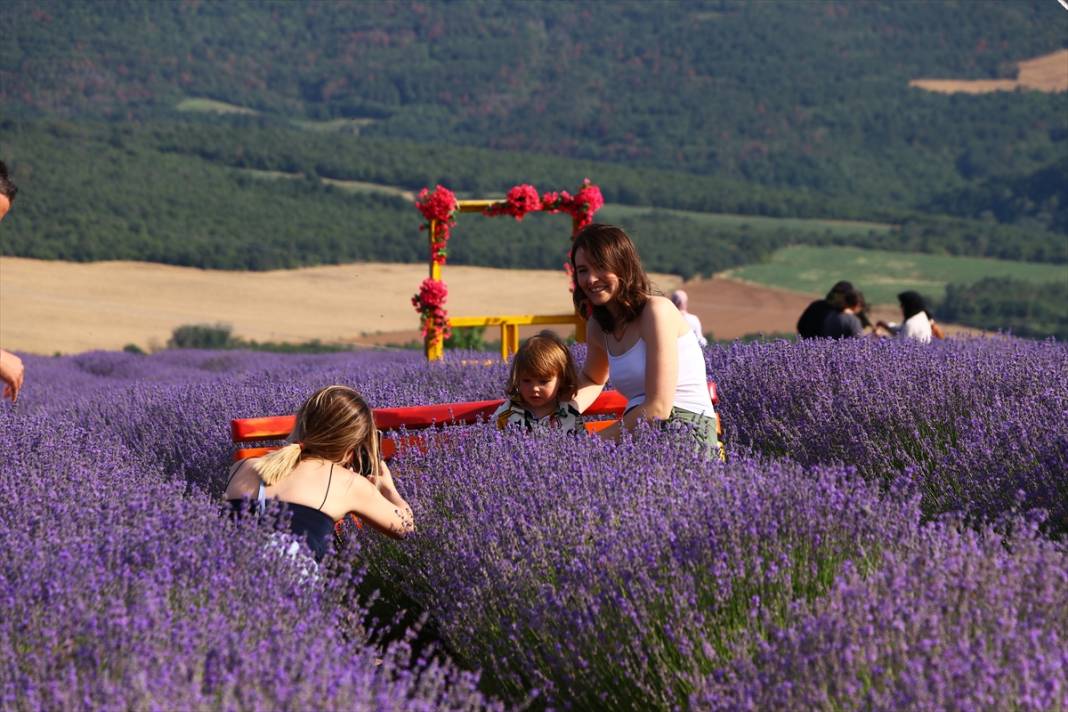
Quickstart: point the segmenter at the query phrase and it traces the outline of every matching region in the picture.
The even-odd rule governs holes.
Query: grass
[[[358,134],[362,128],[376,121],[372,118],[337,118],[329,120],[320,121],[303,119],[291,119],[289,123],[298,128],[309,131],[320,133],[337,133],[341,132]],[[204,98],[188,98],[179,102],[175,107],[180,111],[199,113],[238,114],[255,115],[260,113],[253,109],[216,100]]]
[[[233,114],[246,114],[253,115],[259,113],[252,109],[215,100],[202,98],[187,98],[178,103],[176,107],[179,111],[206,113]]]
[[[792,246],[776,251],[768,262],[745,266],[726,272],[727,276],[763,285],[772,286],[817,295],[823,294],[838,280],[849,280],[864,292],[870,304],[897,304],[896,294],[907,289],[916,290],[929,299],[941,300],[947,283],[969,284],[986,277],[1010,277],[1036,284],[1068,280],[1068,269],[1063,265],[1035,263],[990,259],[862,249],[853,247],[824,247]]]
[[[400,187],[361,181],[339,180],[327,178],[319,178],[322,184],[331,186],[347,192],[356,193],[375,193],[389,195],[402,198],[411,201],[415,201],[415,195],[410,191]],[[270,171],[254,169],[236,169],[242,174],[256,179],[271,180],[287,179],[292,180],[302,179],[302,174],[277,171]]]
[[[658,209],[645,206],[635,206],[611,204],[604,206],[597,214],[598,219],[607,222],[621,222],[627,217],[646,214],[654,211],[659,214],[667,214],[686,218],[702,224],[735,228],[747,225],[759,231],[784,228],[798,232],[816,232],[840,235],[865,236],[873,233],[884,234],[895,229],[893,225],[883,223],[819,219],[795,218],[778,218],[762,216],[703,212],[667,209]]]

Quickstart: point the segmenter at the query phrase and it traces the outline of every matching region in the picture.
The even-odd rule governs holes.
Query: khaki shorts
[[[681,427],[679,424],[687,428],[694,442],[694,446],[697,453],[715,459],[726,460],[717,436],[717,416],[704,415],[676,407],[672,407],[668,418],[662,421],[662,427],[669,428]]]

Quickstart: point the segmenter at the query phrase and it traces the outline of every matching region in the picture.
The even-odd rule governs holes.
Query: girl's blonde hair
[[[519,397],[520,379],[525,375],[544,378],[558,377],[559,381],[556,399],[565,401],[573,399],[577,391],[578,378],[574,361],[566,344],[552,331],[545,330],[529,338],[522,344],[512,361],[507,388],[508,395],[512,398]]]
[[[272,485],[287,477],[302,459],[313,457],[339,463],[343,461],[351,450],[356,458],[370,458],[373,472],[377,473],[380,457],[372,410],[358,392],[343,385],[332,385],[315,392],[303,405],[297,414],[295,427],[287,440],[290,444],[265,456],[253,464],[265,485]]]

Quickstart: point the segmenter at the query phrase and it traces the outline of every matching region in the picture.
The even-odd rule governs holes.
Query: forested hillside
[[[0,100],[10,114],[146,118],[169,110],[185,96],[209,97],[272,114],[313,118],[357,117],[375,119],[363,132],[435,143],[465,144],[654,166],[838,193],[857,193],[893,204],[924,202],[924,187],[1039,169],[1064,142],[1063,97],[1032,93],[963,97],[932,95],[906,86],[913,76],[1011,77],[1016,61],[1064,47],[1068,18],[1056,3],[1039,0],[1012,2],[887,3],[835,2],[522,3],[518,2],[396,3],[114,2],[103,5],[42,0],[4,4],[4,81],[0,83]]]
[[[12,217],[2,225],[4,254],[66,260],[138,259],[206,268],[269,269],[359,260],[412,262],[426,260],[426,235],[417,231],[421,218],[407,199],[344,181],[368,181],[386,187],[415,189],[441,181],[476,197],[499,195],[516,174],[545,189],[576,188],[574,176],[592,176],[601,183],[610,201],[599,217],[622,224],[636,237],[649,268],[689,276],[712,273],[762,259],[787,244],[849,245],[1064,263],[1068,260],[1064,234],[987,222],[892,211],[893,225],[784,217],[820,213],[814,206],[833,206],[830,199],[797,191],[753,187],[734,181],[646,169],[469,148],[427,147],[414,143],[259,126],[239,120],[201,126],[155,123],[147,127],[49,121],[0,124],[5,144],[18,161],[21,191]],[[519,223],[507,218],[462,217],[449,248],[451,263],[506,267],[557,268],[563,260],[569,226],[565,217],[534,215]],[[617,204],[635,193],[658,205],[713,208],[722,212],[755,213],[760,206],[781,218],[730,216],[694,211],[633,207],[625,210]],[[683,186],[674,199],[668,187]]]
[[[265,268],[360,259],[422,260],[416,213],[398,197],[331,186],[326,181],[356,181],[411,191],[440,182],[467,195],[499,195],[520,181],[548,189],[572,188],[587,175],[601,186],[609,203],[650,208],[627,214],[627,226],[650,245],[651,267],[689,273],[713,271],[760,259],[784,244],[842,244],[1064,262],[1068,224],[1068,95],[1017,91],[974,96],[933,94],[907,87],[914,76],[981,78],[1013,76],[1016,62],[1064,47],[1068,14],[1051,1],[910,3],[824,2],[521,3],[517,2],[147,2],[72,3],[59,0],[17,0],[0,5],[0,157],[9,163],[23,192],[0,240],[3,254],[74,259],[138,258],[211,267]],[[503,266],[553,266],[559,262],[561,227],[550,219],[504,227],[501,220],[466,222],[451,259]],[[894,225],[893,229],[834,232],[817,223],[749,226],[654,210],[665,209],[792,218],[847,219]]]

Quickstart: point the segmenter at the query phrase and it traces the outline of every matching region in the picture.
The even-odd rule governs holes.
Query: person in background
[[[569,259],[576,279],[573,300],[577,314],[587,318],[587,355],[579,374],[579,386],[575,400],[584,412],[601,392],[610,376],[614,387],[628,400],[622,419],[599,433],[604,438],[618,438],[622,429],[634,429],[641,420],[687,426],[697,452],[713,458],[720,454],[716,415],[708,389],[705,356],[690,325],[667,298],[654,294],[633,242],[620,227],[594,223],[582,229],[574,238]]]
[[[321,389],[308,398],[297,414],[295,427],[289,438],[290,444],[264,456],[241,461],[233,467],[223,495],[235,515],[247,511],[250,504],[262,511],[267,497],[282,502],[292,515],[288,520],[289,534],[306,542],[317,562],[327,554],[334,536],[335,524],[349,514],[356,514],[362,522],[391,537],[400,538],[414,530],[413,512],[394,485],[390,470],[381,457],[381,433],[375,427],[372,410],[357,391],[345,386],[333,385]],[[299,550],[296,540],[290,545]]]
[[[924,299],[919,293],[910,290],[898,294],[898,299],[901,307],[904,321],[899,323],[879,321],[876,326],[876,333],[883,336],[895,336],[918,341],[922,343],[929,343],[934,338],[943,339],[944,335],[940,327],[936,324]]]
[[[501,430],[513,423],[530,430],[556,426],[571,433],[584,431],[582,418],[573,399],[577,388],[577,373],[570,351],[562,340],[553,332],[546,330],[526,340],[518,350],[512,361],[507,388],[507,397],[491,418]]]
[[[864,335],[864,326],[861,316],[865,311],[866,307],[862,293],[856,289],[852,287],[837,295],[834,301],[829,300],[834,310],[825,316],[820,336],[832,338],[847,338],[860,336]]]
[[[797,323],[797,330],[801,338],[817,338],[823,335],[824,322],[829,315],[837,311],[836,305],[841,304],[845,293],[854,289],[852,284],[847,281],[839,281],[831,289],[825,298],[813,301],[804,310]]]
[[[2,396],[16,402],[24,381],[24,365],[19,357],[5,350],[0,349],[0,379],[4,384]],[[0,222],[10,209],[18,189],[9,177],[6,165],[0,160]]]
[[[680,289],[673,292],[670,298],[696,335],[699,345],[703,348],[707,346],[708,342],[703,333],[700,319],[695,315],[688,311],[688,296],[686,292]]]

